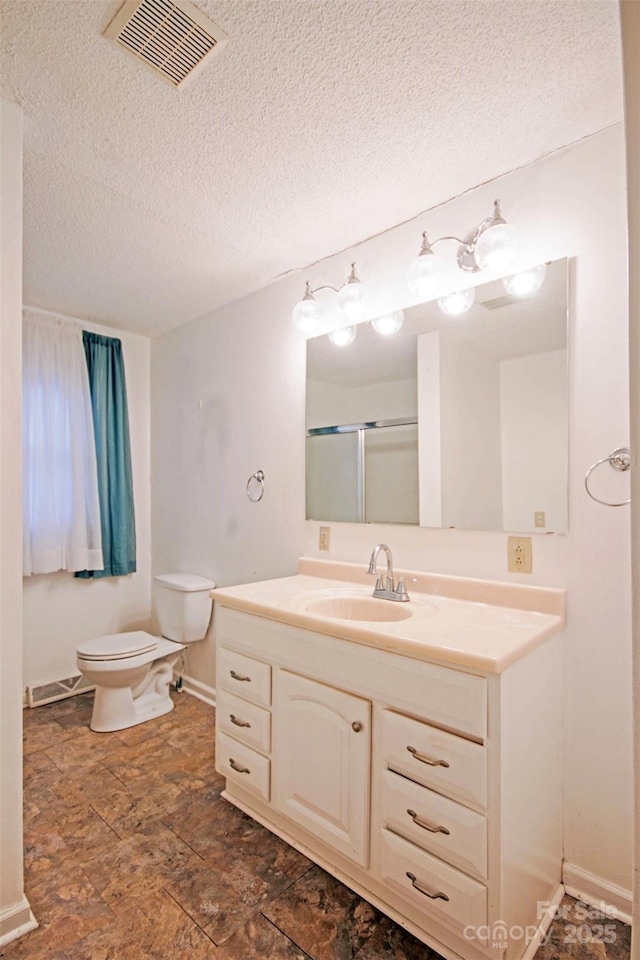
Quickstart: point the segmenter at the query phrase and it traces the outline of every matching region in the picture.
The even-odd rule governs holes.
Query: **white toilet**
[[[154,576],[154,593],[157,615],[162,636],[157,638],[144,630],[98,637],[81,643],[77,649],[77,667],[87,680],[96,687],[90,728],[98,732],[109,732],[127,728],[170,712],[174,706],[169,694],[174,665],[187,644],[203,639],[208,627],[213,603],[208,593],[215,587],[214,581],[195,575],[178,573]]]

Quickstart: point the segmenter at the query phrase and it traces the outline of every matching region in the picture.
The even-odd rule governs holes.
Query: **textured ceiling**
[[[616,0],[198,0],[197,5],[224,29],[230,38],[183,90],[177,90],[101,34],[121,4],[114,0],[0,0],[2,95],[25,108],[25,301],[32,305],[153,335],[260,288],[279,275],[328,256],[477,185],[623,119]]]

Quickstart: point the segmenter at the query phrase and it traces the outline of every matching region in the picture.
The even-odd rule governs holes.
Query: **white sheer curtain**
[[[103,569],[103,564],[96,458],[89,382],[80,325],[71,322],[29,314],[24,317],[23,335],[23,574],[27,575],[65,570]]]

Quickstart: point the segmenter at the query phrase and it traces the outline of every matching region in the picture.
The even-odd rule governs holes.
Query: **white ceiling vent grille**
[[[527,298],[514,296],[506,294],[492,299],[481,301],[481,305],[488,310],[496,310],[508,306],[516,304],[530,302],[531,298]]]
[[[114,39],[127,50],[170,81],[175,86],[181,86],[201,65],[208,55],[227,40],[227,35],[188,0],[127,0],[105,32],[105,36]]]

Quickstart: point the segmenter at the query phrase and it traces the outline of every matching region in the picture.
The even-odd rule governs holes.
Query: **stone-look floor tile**
[[[112,803],[105,803],[99,800],[93,801],[93,807],[117,835],[119,839],[138,836],[145,831],[147,824],[163,819],[169,811],[181,803],[183,795],[179,788],[170,783],[160,789],[156,788],[153,792],[140,795],[129,791],[112,799]]]
[[[220,836],[224,833],[226,821],[222,815],[230,805],[219,796],[224,788],[224,779],[214,786],[202,785],[201,789],[194,793],[181,792],[181,802],[175,807],[164,812],[161,817],[165,824],[203,856],[207,855],[212,849],[208,844],[208,839],[211,835]],[[246,816],[237,811],[243,819]],[[223,843],[225,849],[229,844]]]
[[[165,889],[184,910],[208,935],[217,944],[223,943],[259,911],[268,898],[268,884],[249,872],[244,877],[230,876],[223,864],[217,866],[205,862],[196,867],[190,866],[175,872],[165,885]]]
[[[374,929],[362,948],[355,955],[355,960],[441,960],[441,955],[417,939],[393,921],[376,911]]]
[[[167,714],[119,731],[114,731],[113,736],[125,745],[134,746],[147,740],[163,735],[164,732],[173,730],[175,725],[169,718],[174,716],[174,712]]]
[[[55,784],[53,789],[56,799],[53,816],[62,816],[61,804],[77,804],[82,803],[92,807],[102,816],[102,807],[106,808],[122,797],[129,795],[126,786],[101,763],[95,763],[88,773],[83,770],[65,776]]]
[[[535,956],[535,960],[608,960],[604,944],[600,942],[590,943],[581,943],[575,942],[565,943],[561,941],[551,941],[540,946]]]
[[[94,764],[105,761],[107,757],[117,749],[116,743],[108,734],[98,734],[92,731],[88,727],[79,731],[76,736],[46,749],[46,753],[60,771],[67,774],[86,769]]]
[[[25,785],[29,784],[38,783],[45,779],[51,784],[56,783],[63,778],[63,774],[55,764],[43,750],[25,755],[23,765],[23,775]]]
[[[61,701],[56,704],[49,705],[52,707],[61,707],[66,703],[70,703],[74,700],[77,701],[72,709],[64,711],[62,709],[55,717],[56,721],[67,731],[81,732],[89,729],[93,708],[93,693],[87,695],[79,696],[67,701]]]
[[[317,960],[352,960],[374,933],[377,912],[373,907],[318,867],[314,866],[299,880],[287,889],[283,895],[272,901],[262,911],[286,936]]]
[[[40,751],[28,755],[24,760],[24,806],[25,820],[30,820],[51,808],[56,799],[55,789],[64,776],[44,752]]]
[[[48,722],[40,722],[25,728],[23,735],[23,751],[24,757],[73,738],[77,733],[68,731],[55,721]]]
[[[57,827],[51,824],[48,818],[40,814],[25,824],[24,837],[24,860],[25,878],[37,884],[37,875],[45,872],[60,864],[70,857],[71,853]]]
[[[166,742],[191,756],[200,753],[213,753],[214,748],[215,728],[214,716],[208,717],[197,717],[186,719],[182,725],[162,734]]]
[[[627,960],[630,954],[630,941],[631,927],[615,918],[615,911],[608,913],[566,895],[557,911],[557,915],[547,933],[546,953],[541,946],[537,956],[544,960],[552,957],[554,948],[562,959],[580,955],[579,947],[584,947],[585,960],[591,960],[591,956],[606,958],[606,960]]]
[[[180,755],[157,766],[140,766],[134,771],[124,771],[124,779],[120,781],[132,795],[137,797],[150,796],[163,791],[168,797],[167,812],[172,811],[173,798],[181,795],[181,802],[189,797],[194,798],[204,790],[208,790],[214,787],[222,788],[224,781],[215,771],[212,764],[198,764],[194,767],[185,756]],[[115,775],[119,776],[119,770]]]
[[[67,860],[53,869],[37,875],[26,883],[26,891],[32,910],[40,925],[36,930],[6,946],[2,951],[3,960],[50,960],[63,955],[65,950],[90,933],[100,929],[107,929],[113,918],[113,913],[81,869]]]
[[[70,805],[64,815],[58,819],[58,829],[66,843],[72,857],[79,862],[91,859],[99,852],[116,844],[120,838],[91,807],[86,804]]]
[[[160,737],[156,737],[131,746],[116,741],[117,745],[112,743],[109,756],[104,759],[104,764],[119,780],[132,789],[136,789],[136,783],[144,778],[169,770],[187,770],[186,757]]]
[[[83,863],[83,868],[87,875],[108,904],[117,910],[120,904],[128,898],[142,895],[160,888],[173,876],[184,867],[196,867],[203,862],[188,846],[159,821],[148,822],[138,836],[125,839],[102,850],[98,856]]]
[[[223,778],[214,770],[212,708],[187,694],[173,695],[175,709],[165,716],[124,731],[97,735],[88,728],[94,695],[88,693],[26,712],[25,800],[27,857],[27,893],[41,928],[0,950],[3,960],[225,960],[436,960],[437,955],[222,798]],[[570,941],[571,929],[584,926],[584,907],[565,897],[566,915],[554,921],[549,941],[540,948],[536,960],[630,960],[629,927],[615,922],[615,941],[605,944],[594,926],[590,943]]]
[[[266,884],[265,899],[271,899],[309,870],[313,864],[306,857],[220,797],[220,787],[210,791],[204,791],[198,798],[180,806],[173,813],[163,817],[163,821],[209,863],[214,866],[224,864],[227,878],[240,888],[250,874]]]
[[[166,960],[170,958],[189,960],[212,960],[216,955],[216,947],[206,935],[166,892],[159,891],[141,898],[135,898],[123,903],[110,930],[103,929],[89,935],[65,953],[65,960],[143,960]]]
[[[220,960],[314,960],[285,936],[269,921],[259,914],[248,921],[217,949],[215,956]]]

